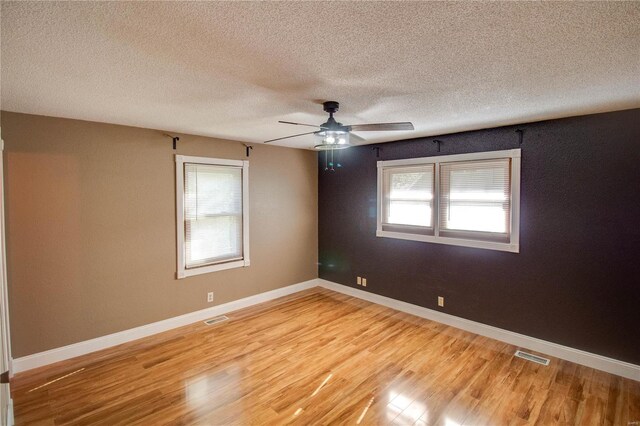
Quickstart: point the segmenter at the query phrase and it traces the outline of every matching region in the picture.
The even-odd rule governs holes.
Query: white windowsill
[[[235,261],[205,266],[189,269],[183,269],[178,271],[177,276],[178,279],[218,271],[249,266],[250,264],[249,260],[239,260]]]
[[[386,231],[377,230],[376,237],[392,238],[416,241],[423,242],[427,242],[443,244],[476,248],[488,249],[508,252],[519,253],[519,245],[515,244],[465,239],[426,235],[406,233]]]

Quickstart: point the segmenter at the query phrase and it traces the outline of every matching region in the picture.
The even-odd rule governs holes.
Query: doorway
[[[0,374],[0,424],[12,426],[13,422],[12,401],[11,397],[9,380],[11,376],[11,362],[10,339],[8,307],[8,296],[6,266],[5,237],[4,204],[4,172],[3,168],[4,150],[4,142],[0,137]]]

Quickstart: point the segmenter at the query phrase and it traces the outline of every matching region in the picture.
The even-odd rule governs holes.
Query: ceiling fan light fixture
[[[319,144],[314,146],[314,149],[320,151],[340,150],[348,148],[349,148],[353,145],[343,144]]]
[[[342,149],[350,147],[349,140],[349,132],[342,130],[334,130],[324,129],[320,131],[315,133],[316,139],[317,137],[320,143],[314,147],[319,150],[336,149]]]

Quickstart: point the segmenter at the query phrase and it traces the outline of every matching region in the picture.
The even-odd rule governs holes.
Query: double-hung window
[[[217,159],[176,155],[177,224],[178,278],[226,269],[249,266],[248,192],[248,161]]]
[[[520,149],[512,150],[409,159],[378,162],[378,217],[377,236],[482,248],[515,252],[519,252],[519,201],[520,179]]]

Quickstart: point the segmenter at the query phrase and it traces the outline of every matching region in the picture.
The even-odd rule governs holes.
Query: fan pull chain
[[[335,171],[334,166],[334,151],[335,150],[331,149],[331,160],[330,164],[331,168],[330,170],[333,172]]]
[[[336,172],[335,168],[341,168],[342,164],[339,161],[339,157],[340,153],[338,152],[334,154],[335,149],[329,149],[324,151],[325,160],[325,164],[324,171],[329,171]]]

